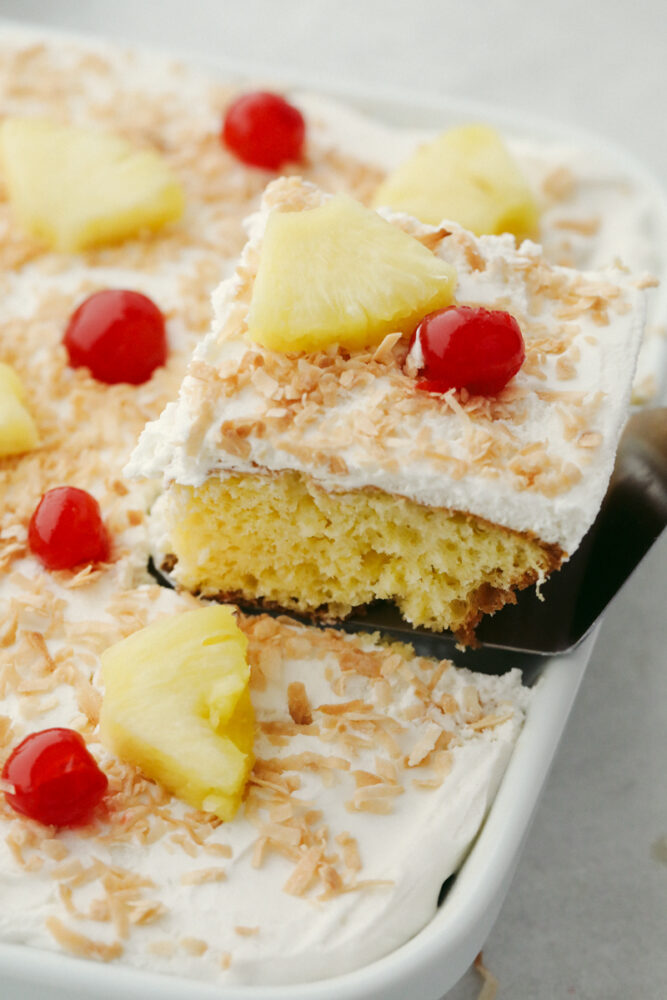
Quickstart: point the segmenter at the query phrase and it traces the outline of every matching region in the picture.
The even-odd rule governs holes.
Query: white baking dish
[[[499,791],[479,837],[435,916],[423,930],[393,953],[356,972],[316,983],[282,987],[219,987],[183,979],[145,973],[115,965],[101,965],[50,952],[0,944],[0,996],[5,1000],[81,1000],[95,996],[99,1000],[192,1000],[214,996],[221,1000],[400,1000],[438,1000],[462,976],[482,946],[498,914],[513,875],[533,815],[598,634],[595,630],[572,654],[539,660],[539,678],[524,728]],[[359,110],[391,124],[426,129],[472,119],[483,119],[510,133],[548,140],[568,140],[604,154],[615,169],[625,173],[644,189],[654,208],[652,237],[664,274],[667,243],[667,202],[657,182],[632,157],[587,134],[479,105],[420,95],[408,96],[389,92],[360,94],[318,81],[280,79],[279,85],[318,91],[342,99]],[[246,66],[212,65],[210,61],[193,57],[189,60],[227,79],[260,79],[266,75]],[[667,292],[654,297],[653,314],[667,315]],[[525,660],[528,671],[536,671],[535,657]],[[507,656],[508,665],[521,665],[521,661]],[[651,362],[660,368],[658,355]]]

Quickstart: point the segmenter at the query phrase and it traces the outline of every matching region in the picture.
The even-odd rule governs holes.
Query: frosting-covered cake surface
[[[290,982],[332,975],[372,960],[399,945],[431,919],[441,881],[461,863],[500,782],[531,698],[516,673],[490,678],[427,661],[369,639],[350,639],[267,618],[240,620],[250,642],[252,694],[259,724],[256,765],[245,807],[229,825],[189,808],[106,750],[99,739],[100,653],[150,622],[198,606],[193,598],[158,588],[148,575],[147,509],[154,489],[121,473],[142,427],[176,397],[189,356],[210,325],[210,293],[231,270],[244,241],[241,220],[256,207],[268,175],[239,164],[219,143],[221,113],[235,91],[160,57],[24,31],[1,33],[0,112],[107,130],[161,153],[185,189],[184,219],[160,232],[79,254],[55,254],[21,231],[3,194],[0,204],[0,359],[19,372],[39,436],[38,449],[0,461],[0,752],[3,762],[20,739],[47,726],[69,726],[81,733],[110,780],[110,793],[93,821],[83,829],[56,830],[19,816],[0,795],[0,938],[7,942],[220,982]],[[244,293],[240,273],[216,295],[216,330],[202,344],[183,396],[147,435],[136,469],[200,481],[212,471],[294,461],[331,488],[370,483],[366,446],[374,448],[377,479],[384,489],[405,488],[405,445],[391,437],[421,417],[399,365],[406,346],[389,338],[372,357],[308,359],[298,366],[254,362],[242,386],[233,374],[241,358],[263,354],[237,337],[218,338]],[[590,370],[607,358],[602,343],[626,357],[625,307],[636,295],[625,276],[606,313],[602,302],[617,276],[580,279],[593,296],[582,316],[578,291],[560,354],[534,352],[519,393],[500,400],[490,412],[456,396],[428,405],[424,427],[436,449],[415,482],[437,501],[444,468],[450,499],[468,478],[471,456],[492,517],[502,505],[498,461],[515,434],[527,449],[507,482],[528,485],[521,516],[535,529],[550,491],[583,472],[610,462],[612,416],[589,379]],[[68,365],[61,339],[68,319],[86,295],[107,287],[128,287],[149,295],[166,315],[169,361],[142,386],[104,385]],[[28,548],[28,521],[42,492],[68,482],[95,494],[112,539],[111,562],[52,573],[41,567]],[[290,168],[329,191],[343,190],[366,202],[392,160],[371,153],[367,138],[354,152],[339,137],[352,135],[345,109],[333,104],[313,112],[305,164]],[[646,205],[597,183],[603,238],[585,218],[568,227],[543,216],[543,239],[554,260],[576,250],[576,264],[591,266],[600,247],[623,257],[613,232],[642,245]],[[533,246],[516,253],[508,242],[489,240],[474,246],[461,232],[445,238],[422,226],[419,238],[456,260],[461,287],[482,300],[512,275],[549,275]],[[527,153],[541,163],[538,185],[567,211],[567,186],[578,182],[556,152],[539,147]],[[227,415],[200,406],[210,376],[235,398]],[[308,449],[299,456],[284,433],[298,401],[280,393],[291,385],[305,396],[292,443]],[[536,429],[553,384],[559,390],[547,431]],[[558,517],[553,536],[575,537],[572,511]],[[261,416],[272,434],[238,434],[238,427]],[[545,466],[534,439],[549,441],[555,427],[553,462]],[[333,429],[344,468],[318,442]],[[388,408],[381,444],[369,412]],[[438,449],[441,428],[451,435],[452,455]],[[217,433],[228,418],[232,423],[221,451]],[[614,377],[604,373],[605,392],[616,393]],[[399,130],[382,133],[393,148]],[[312,98],[299,99],[307,117]],[[333,425],[320,424],[325,408]]]
[[[275,182],[267,191],[263,211],[249,221],[250,238],[234,275],[214,292],[214,328],[198,346],[176,402],[169,403],[159,421],[147,427],[126,471],[198,487],[212,474],[290,469],[307,474],[329,491],[374,487],[431,506],[467,511],[501,526],[528,533],[571,554],[596,515],[611,471],[617,441],[625,419],[644,315],[640,282],[617,269],[584,273],[548,264],[537,246],[526,241],[518,250],[510,236],[475,238],[449,222],[438,230],[404,216],[387,216],[457,269],[456,302],[506,310],[518,320],[526,343],[526,361],[516,377],[496,396],[471,396],[464,389],[439,395],[419,391],[406,366],[407,342],[399,333],[388,335],[376,350],[349,353],[332,348],[318,354],[284,355],[251,343],[245,336],[247,309],[267,218],[272,211],[306,210],[325,198],[313,187],[294,179]]]
[[[411,657],[406,651],[263,619],[241,622],[250,642],[252,695],[259,726],[256,764],[244,808],[230,824],[191,809],[112,754],[100,741],[101,652],[149,623],[197,606],[194,599],[157,587],[149,576],[146,513],[151,490],[123,479],[121,470],[142,426],[175,396],[191,349],[208,326],[210,294],[242,247],[240,220],[253,205],[266,178],[236,163],[219,143],[220,113],[231,93],[160,59],[11,33],[2,37],[1,115],[31,115],[114,131],[130,141],[160,149],[186,190],[186,216],[160,233],[77,254],[55,254],[20,229],[6,200],[0,206],[0,255],[3,262],[0,358],[19,374],[38,433],[38,448],[0,460],[0,756],[3,762],[25,736],[58,725],[78,731],[109,779],[109,793],[89,825],[73,829],[46,827],[15,812],[0,794],[0,940],[200,979],[243,982],[308,980],[358,966],[394,948],[427,922],[435,908],[440,881],[460,864],[489,807],[520,729],[528,697],[516,674],[489,679]],[[150,295],[167,319],[168,363],[142,385],[106,385],[68,364],[62,340],[67,321],[84,297],[100,289],[126,287]],[[51,572],[29,551],[28,522],[42,493],[65,483],[87,490],[98,500],[111,541],[110,561]],[[322,150],[311,145],[312,178],[364,197],[379,172]]]
[[[394,949],[424,925],[435,911],[440,884],[460,865],[492,801],[520,729],[530,697],[517,672],[489,677],[411,656],[408,649],[262,617],[240,621],[249,641],[252,698],[257,719],[256,760],[244,806],[230,823],[191,809],[111,754],[100,742],[97,720],[103,696],[98,652],[138,626],[196,605],[194,599],[148,585],[118,591],[116,574],[70,589],[23,564],[6,581],[13,595],[3,603],[0,718],[2,745],[11,745],[39,727],[69,726],[79,730],[111,781],[105,807],[91,824],[75,830],[54,830],[16,815],[5,801],[0,802],[0,939],[192,977],[240,983],[308,981],[356,968]]]

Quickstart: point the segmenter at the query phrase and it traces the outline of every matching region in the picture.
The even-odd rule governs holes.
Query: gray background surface
[[[630,149],[667,184],[667,128],[665,124],[667,21],[661,0],[528,3],[513,0],[381,2],[377,0],[191,0],[187,2],[0,0],[0,15],[108,35],[127,41],[195,51],[303,76],[470,98],[541,115],[591,129]],[[638,1000],[667,997],[667,538],[663,538],[609,611],[509,897],[484,950],[485,962],[500,982],[498,1000]],[[481,984],[472,970],[448,995],[446,1000],[474,1000]]]

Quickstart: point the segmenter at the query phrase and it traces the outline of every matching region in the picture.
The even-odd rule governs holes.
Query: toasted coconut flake
[[[478,689],[473,685],[468,685],[463,689],[462,696],[462,709],[467,722],[471,722],[481,717],[482,712],[480,698]]]
[[[180,939],[181,947],[190,954],[196,956],[202,956],[208,949],[208,944],[204,940],[194,937],[184,937]]]
[[[204,844],[204,850],[208,853],[220,856],[226,858],[231,858],[233,855],[232,849],[230,845],[219,843]]]
[[[288,707],[290,715],[295,724],[308,726],[312,724],[312,710],[303,682],[292,682],[288,687],[287,691],[288,699]]]
[[[277,803],[269,807],[269,817],[271,822],[280,823],[291,820],[295,814],[295,805],[290,801]]]
[[[102,703],[102,695],[93,685],[81,677],[76,684],[76,690],[77,702],[79,709],[93,726],[98,724]]]
[[[468,728],[475,731],[482,731],[486,729],[494,728],[499,725],[509,720],[513,716],[511,711],[502,715],[494,714],[485,715],[481,718],[469,723]]]
[[[425,778],[413,779],[412,785],[417,788],[428,789],[432,789],[440,787],[451,770],[455,759],[450,751],[440,749],[431,755],[429,762],[435,775],[431,778]]]
[[[139,900],[128,903],[129,913],[129,920],[132,925],[142,926],[155,923],[164,917],[168,912],[167,907],[157,901],[148,901]]]
[[[356,872],[360,871],[362,867],[357,840],[345,831],[335,837],[335,842],[341,847],[343,856],[343,862],[345,866],[349,871]]]
[[[595,449],[599,448],[603,441],[603,437],[599,432],[593,431],[585,431],[577,438],[577,444],[580,448],[589,449]]]
[[[395,763],[385,758],[377,756],[375,758],[375,767],[378,774],[384,782],[395,783],[398,781],[398,772]]]
[[[382,783],[382,779],[377,775],[367,771],[361,770],[352,771],[352,774],[355,780],[356,787],[359,788]]]
[[[558,166],[549,172],[542,182],[542,190],[546,197],[555,201],[563,201],[571,199],[575,193],[577,185],[576,179],[570,168],[563,166]]]
[[[54,838],[47,838],[42,841],[41,848],[46,856],[55,861],[61,861],[68,856],[68,849],[63,842]]]
[[[600,225],[600,218],[596,216],[592,216],[587,218],[562,218],[554,220],[553,224],[555,228],[566,230],[577,233],[584,236],[593,236],[599,231]]]
[[[344,884],[341,877],[335,868],[331,865],[324,865],[320,871],[320,877],[325,887],[325,893],[337,894],[342,889]]]
[[[160,957],[164,957],[168,958],[173,956],[176,951],[176,943],[171,939],[166,938],[157,941],[149,942],[148,946],[148,950],[153,954]]]
[[[218,882],[226,880],[227,876],[225,869],[218,867],[211,867],[192,871],[181,876],[180,882],[184,885],[195,885],[213,882]]]
[[[575,378],[577,374],[577,368],[573,360],[563,355],[557,359],[555,368],[557,377],[562,380],[569,380]]]
[[[400,332],[395,332],[386,335],[374,352],[372,356],[372,361],[380,363],[387,363],[393,358],[393,350],[396,344],[400,341],[402,336]]]
[[[351,801],[344,803],[350,811],[365,811],[377,813],[390,813],[393,808],[393,798],[403,793],[404,789],[398,785],[376,784],[357,788]]]
[[[283,887],[286,893],[297,896],[303,896],[314,881],[323,852],[319,846],[313,846],[306,850]]]
[[[445,692],[437,699],[437,704],[445,714],[450,714],[454,715],[460,711],[460,705],[454,696],[451,693]]]
[[[253,868],[258,869],[262,867],[265,853],[268,843],[268,837],[262,836],[257,839],[254,845],[251,863]]]
[[[300,844],[302,837],[302,831],[296,827],[288,826],[284,824],[271,823],[266,825],[262,828],[262,832],[266,838],[267,842],[273,845],[283,845],[289,847],[296,847]]]
[[[429,755],[435,748],[442,731],[441,727],[434,723],[429,723],[422,732],[418,740],[408,755],[407,762],[407,767],[415,767],[420,765]]]
[[[311,770],[321,772],[328,770],[341,770],[346,771],[350,769],[350,763],[347,759],[332,755],[328,756],[313,752],[306,751],[299,754],[294,754],[279,758],[274,758],[261,762],[266,766],[277,771],[302,770]]]
[[[324,714],[337,716],[348,715],[352,712],[357,713],[369,713],[373,712],[373,707],[359,700],[353,701],[320,705],[316,710]]]
[[[110,916],[119,939],[123,940],[127,938],[130,926],[126,901],[121,892],[108,892],[107,901]]]
[[[185,833],[177,832],[170,835],[169,840],[183,849],[185,853],[192,857],[197,857],[198,853],[197,847],[192,842]]]
[[[57,942],[66,950],[80,957],[99,960],[107,962],[119,958],[123,953],[123,947],[119,941],[109,944],[105,944],[91,939],[70,929],[55,916],[49,916],[46,921],[46,927]]]

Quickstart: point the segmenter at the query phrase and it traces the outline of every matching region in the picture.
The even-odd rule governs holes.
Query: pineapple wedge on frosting
[[[455,221],[477,235],[511,233],[519,240],[536,236],[539,225],[538,208],[531,189],[497,131],[486,125],[466,125],[448,131],[420,147],[381,184],[375,195],[374,204],[412,215],[426,223],[436,225],[443,220]]]
[[[102,737],[113,751],[192,806],[215,814],[225,821],[231,819],[239,806],[253,762],[254,717],[249,691],[250,670],[246,659],[247,639],[237,626],[231,607],[214,605],[159,620],[107,649],[101,656],[105,692],[100,721]]]
[[[248,335],[253,341],[272,350],[316,352],[334,343],[351,350],[380,343],[386,334],[398,331],[410,333],[425,314],[451,304],[456,271],[415,239],[347,196],[338,195],[304,212],[275,212],[268,219],[248,317]]]
[[[38,435],[34,421],[27,407],[26,393],[21,380],[12,367],[0,362],[0,458],[27,452],[35,448],[38,443]]]
[[[146,229],[155,230],[183,215],[184,197],[180,185],[161,156],[152,150],[135,148],[123,138],[92,129],[60,124],[49,120],[26,118],[7,118],[0,128],[0,170],[7,188],[10,203],[20,223],[30,235],[44,241],[54,250],[76,252],[95,246],[119,242]]]

